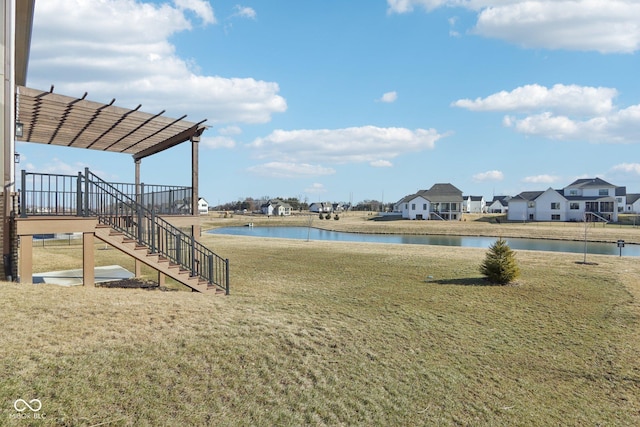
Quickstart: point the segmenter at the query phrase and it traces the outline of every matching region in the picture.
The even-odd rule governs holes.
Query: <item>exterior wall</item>
[[[198,210],[199,214],[208,214],[208,203],[202,199],[198,201]]]
[[[537,221],[567,221],[567,200],[554,190],[549,189],[535,200],[536,204],[535,211],[535,217]],[[557,204],[558,209],[552,209],[552,204]]]
[[[529,201],[523,200],[513,200],[513,199],[509,201],[507,219],[511,221],[526,221],[530,220],[529,214],[534,214],[534,220],[535,218],[535,208],[528,208]]]
[[[406,218],[413,220],[417,219],[428,220],[430,216],[430,202],[422,197],[419,196],[407,202],[405,205],[408,205],[408,209],[406,209]],[[404,209],[403,211],[403,217],[405,217]]]
[[[563,194],[566,196],[596,197],[601,197],[610,196],[615,197],[615,186],[610,186],[604,185],[601,187],[565,187],[563,190]],[[600,194],[602,190],[603,194]],[[606,194],[603,193],[606,191]]]
[[[497,201],[489,205],[487,209],[489,213],[499,213],[503,214],[507,212],[507,207],[502,205],[503,204],[498,201]]]
[[[567,203],[567,214],[566,221],[576,221],[580,222],[584,220],[585,202],[581,200],[569,200]],[[578,209],[572,209],[572,205],[576,205],[577,203]]]
[[[0,241],[4,241],[4,232],[5,234],[4,225],[4,221],[0,222]],[[0,212],[4,212],[4,194],[0,193]],[[4,263],[3,262],[3,267],[1,271],[0,272],[0,280],[7,280],[6,276]]]
[[[486,204],[485,199],[480,199],[482,200],[478,201],[471,200],[467,212],[470,213],[481,213],[485,212]]]

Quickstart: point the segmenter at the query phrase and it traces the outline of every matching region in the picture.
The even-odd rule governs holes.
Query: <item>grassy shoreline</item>
[[[581,255],[517,250],[516,256],[523,275],[513,286],[488,286],[477,271],[486,250],[412,245],[303,241],[203,234],[201,242],[232,260],[230,297],[217,297],[191,293],[1,283],[0,344],[0,425],[134,426],[184,425],[640,425],[640,369],[636,364],[640,348],[640,264],[633,258],[590,255],[591,265],[580,265]],[[72,262],[77,248],[33,248],[38,261],[59,265]],[[40,398],[45,420],[15,419],[14,400]],[[115,252],[96,248],[96,257],[120,261]],[[361,218],[343,224],[356,229],[372,223]],[[233,222],[215,219],[213,227]]]
[[[557,222],[507,222],[495,223],[495,215],[465,215],[462,221],[413,221],[407,220],[385,221],[373,221],[374,214],[368,213],[351,212],[341,215],[339,220],[320,220],[317,214],[307,215],[301,214],[288,217],[266,217],[262,215],[232,215],[225,218],[223,214],[212,214],[202,218],[203,230],[228,226],[240,226],[252,223],[256,226],[306,226],[333,231],[376,234],[437,235],[449,235],[495,237],[508,237],[585,241],[585,232],[587,241],[613,243],[620,239],[630,244],[640,244],[640,226],[597,223]]]

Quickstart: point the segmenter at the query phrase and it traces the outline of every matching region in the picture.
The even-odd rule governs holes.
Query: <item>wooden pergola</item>
[[[205,120],[196,123],[184,120],[186,115],[176,119],[165,117],[163,111],[156,114],[141,112],[139,104],[135,109],[128,109],[115,106],[115,98],[108,105],[87,100],[86,93],[79,99],[54,93],[52,87],[50,91],[42,91],[19,85],[16,90],[16,122],[22,125],[22,136],[18,136],[17,140],[43,144],[131,154],[135,163],[135,176],[136,184],[140,184],[140,164],[142,159],[188,141],[192,142],[192,157],[191,161],[192,179],[192,213],[197,214],[198,190],[198,144],[201,134],[207,128],[203,124]]]

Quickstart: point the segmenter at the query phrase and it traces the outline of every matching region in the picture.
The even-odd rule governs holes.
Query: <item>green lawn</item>
[[[515,254],[523,274],[514,286],[488,286],[477,271],[486,251],[480,249],[255,239],[224,236],[204,236],[204,243],[231,260],[231,296],[219,297],[186,292],[166,292],[83,287],[65,288],[48,285],[1,284],[0,341],[0,425],[150,425],[383,425],[640,425],[640,350],[638,261],[630,258],[590,256],[593,265],[576,264],[583,256],[520,251]],[[18,419],[13,404],[18,399],[40,399],[45,420]],[[51,261],[70,254],[55,248],[38,248],[34,257]],[[112,252],[95,250],[98,260]]]

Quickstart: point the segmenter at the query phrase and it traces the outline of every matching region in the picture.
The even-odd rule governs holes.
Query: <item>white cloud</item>
[[[305,163],[281,162],[271,162],[260,165],[254,166],[247,168],[249,172],[259,176],[277,178],[294,178],[330,175],[336,172],[334,169]]]
[[[379,101],[386,103],[392,103],[396,101],[397,99],[397,92],[395,91],[390,91],[392,92],[387,92],[383,94]]]
[[[319,183],[313,183],[310,187],[306,188],[305,188],[304,192],[310,194],[320,194],[325,193],[328,191],[327,190],[323,184]]]
[[[181,32],[192,30],[194,13],[201,25],[214,24],[215,18],[209,2],[198,0],[175,0],[174,5],[144,3],[134,0],[105,0],[98,2],[75,0],[49,0],[36,2],[29,68],[29,86],[42,89],[54,84],[55,92],[78,97],[89,91],[88,99],[100,102],[108,102],[115,96],[117,106],[134,107],[141,103],[142,111],[155,112],[171,108],[166,114],[177,118],[186,112],[194,122],[208,117],[208,123],[264,123],[270,121],[273,114],[286,111],[287,107],[285,99],[279,96],[279,84],[248,78],[229,78],[218,76],[203,75],[191,61],[177,56],[175,48],[170,39]]]
[[[378,160],[370,162],[370,165],[374,167],[392,167],[393,165],[390,161],[384,160]]]
[[[544,175],[531,176],[523,178],[523,182],[529,183],[544,184],[551,184],[556,182],[560,180],[560,177],[552,175],[542,174]]]
[[[457,100],[451,105],[475,111],[482,111],[520,113],[505,116],[502,121],[504,126],[513,128],[518,132],[528,135],[540,136],[545,138],[563,140],[579,140],[608,143],[640,143],[640,104],[621,109],[613,103],[618,91],[612,88],[578,86],[557,84],[550,88],[538,85],[528,85],[517,88],[509,92],[502,91],[484,98]]]
[[[623,164],[616,165],[611,169],[615,171],[639,175],[640,175],[640,163],[621,163]]]
[[[550,88],[536,84],[519,87],[509,92],[503,91],[493,94],[485,98],[467,99],[456,100],[452,105],[457,107],[464,108],[474,111],[490,111],[523,112],[536,111],[542,109],[549,111],[561,111],[568,114],[605,114],[613,109],[613,100],[617,95],[617,90],[612,88],[557,84]]]
[[[622,0],[387,0],[389,13],[409,13],[419,6],[428,12],[440,7],[459,7],[478,12],[476,25],[472,32],[487,37],[500,39],[529,48],[562,49],[584,51],[598,51],[604,53],[631,53],[640,49],[640,3],[636,1]]]
[[[237,145],[234,139],[227,136],[215,136],[211,137],[203,136],[201,140],[201,144],[205,147],[213,149],[222,148],[233,148]]]
[[[498,181],[502,181],[504,178],[504,174],[500,171],[496,170],[492,170],[473,175],[473,180],[477,182]]]
[[[236,5],[234,8],[235,13],[231,16],[236,16],[251,19],[256,19],[257,15],[256,11],[253,8]]]
[[[218,130],[219,134],[224,135],[237,135],[242,133],[242,129],[240,127],[233,125],[221,128]]]
[[[212,24],[216,22],[213,10],[209,2],[201,0],[174,0],[175,5],[181,10],[189,10],[195,13],[198,17],[202,19],[203,23],[208,24]]]
[[[266,137],[256,139],[249,145],[259,158],[272,158],[295,163],[325,163],[332,164],[365,163],[378,162],[382,160],[389,160],[404,154],[424,151],[434,148],[435,142],[447,135],[439,134],[435,129],[417,129],[413,131],[405,128],[383,128],[371,126],[337,129],[297,130],[290,131],[276,130]]]

